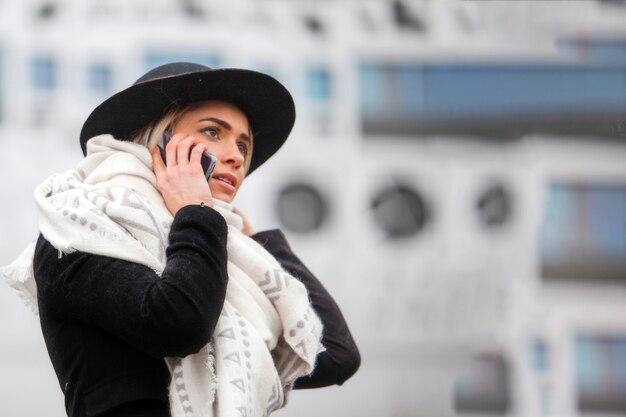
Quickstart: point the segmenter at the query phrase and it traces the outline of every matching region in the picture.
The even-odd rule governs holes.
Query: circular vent
[[[425,201],[419,193],[406,185],[394,185],[394,186],[386,188],[379,192],[373,200],[371,206],[376,224],[392,239],[401,239],[410,237],[416,235],[426,225],[428,218],[428,213]]]
[[[476,205],[481,223],[488,228],[493,228],[503,226],[509,221],[512,214],[512,205],[510,192],[501,184],[497,184],[489,187],[480,194]]]
[[[298,233],[304,234],[313,232],[319,230],[327,220],[328,214],[328,205],[325,199],[316,187],[305,183],[293,183],[283,188],[279,193],[276,207],[279,220],[284,227],[289,230]]]

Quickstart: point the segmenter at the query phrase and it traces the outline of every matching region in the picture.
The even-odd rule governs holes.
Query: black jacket
[[[196,352],[209,341],[223,305],[227,285],[226,252],[227,226],[221,215],[208,207],[188,206],[178,211],[171,228],[166,267],[160,277],[147,267],[118,259],[79,252],[62,255],[41,235],[37,243],[34,265],[42,330],[50,357],[65,396],[66,410],[70,417],[95,416],[169,416],[168,391],[170,376],[163,359],[166,355],[183,357]],[[310,388],[342,383],[356,371],[360,363],[359,353],[338,307],[321,284],[293,253],[280,230],[257,233],[252,237],[269,251],[290,274],[299,279],[308,289],[312,305],[324,324],[323,343],[327,350],[319,355],[314,374],[296,381],[296,388]]]

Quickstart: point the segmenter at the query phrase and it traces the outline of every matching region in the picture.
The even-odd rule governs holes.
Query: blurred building
[[[171,61],[192,61],[215,67],[243,67],[270,73],[289,87],[297,103],[298,119],[290,142],[243,187],[238,203],[258,227],[282,227],[300,255],[337,298],[363,351],[363,369],[342,387],[293,394],[285,415],[406,416],[576,416],[626,415],[626,111],[626,5],[620,1],[581,2],[410,0],[283,1],[279,0],[133,0],[51,0],[12,2],[0,0],[0,148],[4,149],[3,198],[0,263],[8,263],[37,232],[30,190],[46,175],[72,166],[81,156],[77,139],[83,120],[99,102],[129,85],[149,68]],[[61,394],[47,359],[36,321],[6,287],[0,286],[1,358],[0,412],[12,416],[64,416]]]

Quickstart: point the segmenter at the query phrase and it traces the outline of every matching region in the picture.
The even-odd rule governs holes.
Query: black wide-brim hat
[[[254,171],[276,152],[286,140],[295,122],[295,106],[291,95],[283,85],[271,76],[258,72],[242,69],[212,69],[200,64],[176,62],[163,65],[151,70],[140,78],[130,87],[110,97],[94,109],[83,125],[80,136],[80,142],[83,154],[86,154],[86,143],[90,138],[103,134],[110,134],[120,140],[132,140],[132,134],[143,128],[149,123],[162,117],[171,109],[201,101],[216,100],[232,103],[241,109],[248,119],[254,139],[253,153],[248,173]]]

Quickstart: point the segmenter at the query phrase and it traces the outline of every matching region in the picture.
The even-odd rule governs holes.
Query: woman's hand
[[[213,206],[212,196],[200,162],[202,153],[206,150],[205,146],[192,136],[182,133],[174,135],[165,148],[167,165],[163,162],[158,145],[152,150],[153,168],[157,181],[156,187],[162,195],[166,205],[171,214],[175,215],[179,209],[187,205],[203,203],[208,206]]]
[[[252,226],[249,220],[239,209],[235,208],[233,208],[233,212],[238,215],[243,219],[243,227],[242,231],[245,235],[250,236],[256,233],[256,231]]]

